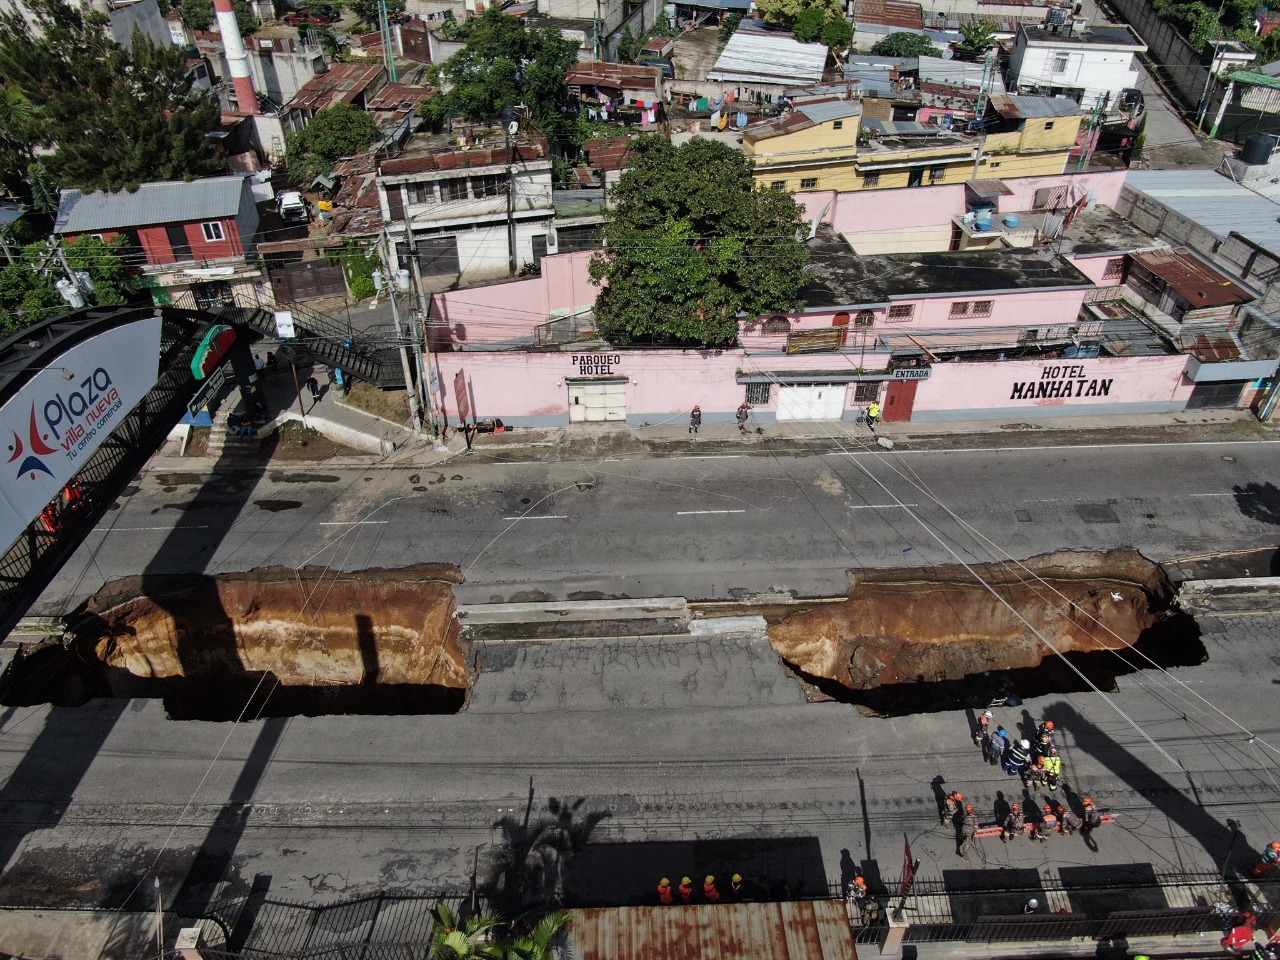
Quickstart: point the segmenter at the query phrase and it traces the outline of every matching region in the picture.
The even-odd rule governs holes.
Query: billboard
[[[41,371],[0,409],[0,440],[4,443],[7,462],[0,478],[0,543],[6,551],[51,500],[59,495],[67,483],[147,393],[158,379],[162,318],[155,316],[125,325],[86,340],[56,359],[57,364]]]

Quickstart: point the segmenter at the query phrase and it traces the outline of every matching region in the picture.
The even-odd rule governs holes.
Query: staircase
[[[293,316],[297,338],[305,343],[306,348],[326,361],[330,366],[341,368],[345,374],[380,388],[405,388],[405,380],[397,346],[381,346],[363,342],[359,336],[351,337],[345,324],[300,304],[293,304],[288,307]],[[210,311],[228,322],[246,325],[273,337],[278,336],[273,312],[257,307],[240,307],[227,305]]]

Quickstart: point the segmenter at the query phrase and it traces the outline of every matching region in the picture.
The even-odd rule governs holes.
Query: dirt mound
[[[69,624],[75,650],[101,667],[92,684],[95,695],[128,696],[172,695],[175,690],[220,690],[232,693],[268,674],[284,688],[320,688],[340,694],[345,690],[429,688],[439,693],[465,692],[469,685],[466,644],[462,642],[451,585],[463,581],[456,566],[420,565],[401,569],[343,573],[324,568],[269,568],[218,576],[144,576],[115,581],[102,588]]]
[[[972,569],[995,590],[995,594],[960,565],[921,570],[868,571],[860,573],[845,602],[799,612],[768,628],[771,642],[781,656],[804,674],[860,692],[905,683],[952,681],[976,674],[1036,667],[1055,654],[1032,633],[1033,626],[1061,653],[1091,653],[1137,643],[1169,606],[1173,590],[1160,568],[1131,550],[1105,553],[1058,553],[1031,559],[1022,564],[981,564]]]

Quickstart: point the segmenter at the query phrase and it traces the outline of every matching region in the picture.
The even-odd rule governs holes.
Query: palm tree
[[[567,912],[560,911],[545,914],[529,932],[522,934],[510,934],[503,938],[501,945],[505,960],[553,960],[553,942],[573,917]]]
[[[490,935],[495,928],[501,925],[501,920],[494,914],[480,914],[462,920],[442,901],[431,910],[434,926],[430,954],[431,960],[502,960],[503,951]]]

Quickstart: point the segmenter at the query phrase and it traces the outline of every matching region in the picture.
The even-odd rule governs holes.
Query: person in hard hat
[[[1034,898],[1030,898],[1024,906],[1024,914],[1028,915],[1038,913],[1040,909],[1040,905],[1038,899]]]
[[[1024,832],[1025,821],[1020,804],[1013,802],[1002,826],[1001,839],[1003,843],[1016,836]]]
[[[674,901],[674,895],[669,878],[664,877],[660,879],[658,886],[658,893],[661,905],[671,905]]]
[[[685,903],[691,903],[693,896],[693,889],[691,877],[684,876],[678,888],[682,898]]]
[[[1045,762],[1044,757],[1036,757],[1024,772],[1023,781],[1025,786],[1029,789],[1033,791],[1044,785],[1046,775]]]
[[[978,824],[975,808],[972,804],[966,804],[961,822],[961,838],[958,853],[964,859],[968,859],[968,851],[976,848],[976,832]]]
[[[984,760],[989,760],[991,747],[990,726],[993,716],[991,711],[987,709],[978,719],[978,728],[974,735],[975,742],[980,746]]]
[[[717,903],[721,898],[715,883],[715,877],[712,875],[707,875],[704,880],[703,889],[704,895],[709,903]]]
[[[1261,878],[1277,865],[1280,861],[1280,841],[1271,841],[1263,852],[1262,859],[1251,869],[1254,877]]]
[[[702,412],[699,405],[695,405],[691,411],[689,429],[690,434],[696,435],[702,423]]]
[[[955,818],[960,811],[964,798],[963,794],[956,791],[952,791],[944,797],[943,806],[940,816],[940,825],[946,825],[949,823],[954,823]]]
[[[731,878],[731,893],[735,898],[742,899],[745,894],[745,881],[741,874],[735,872]]]
[[[1048,755],[1043,758],[1044,770],[1044,782],[1050,791],[1056,791],[1061,782],[1062,762],[1056,747],[1050,747]]]
[[[1019,775],[1026,769],[1030,761],[1030,742],[1024,739],[1012,741],[1006,754],[1003,768],[1007,776]]]

